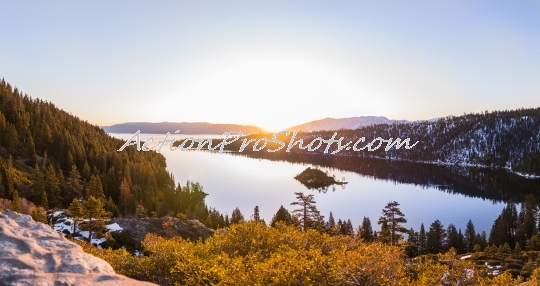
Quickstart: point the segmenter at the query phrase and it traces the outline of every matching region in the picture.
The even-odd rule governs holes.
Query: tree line
[[[0,199],[14,201],[18,196],[45,208],[67,208],[75,198],[81,202],[93,197],[100,200],[106,212],[114,216],[135,216],[142,208],[145,215],[172,216],[179,215],[205,223],[223,215],[205,205],[205,198],[208,194],[204,192],[201,185],[195,182],[189,182],[185,185],[176,184],[172,175],[167,170],[164,156],[155,152],[139,152],[133,148],[127,148],[121,152],[116,151],[125,142],[110,136],[98,126],[89,123],[57,107],[52,103],[25,94],[2,79],[0,83]]]
[[[540,135],[538,131],[540,127],[540,108],[523,108],[515,110],[508,110],[465,114],[461,116],[450,116],[428,121],[418,121],[406,123],[382,124],[366,126],[356,130],[340,130],[305,132],[299,132],[293,142],[292,135],[281,134],[276,138],[285,144],[284,148],[274,153],[269,153],[271,158],[279,153],[324,154],[326,144],[315,150],[309,150],[306,146],[319,137],[326,140],[332,138],[333,134],[337,132],[336,140],[344,136],[341,146],[351,142],[350,148],[357,142],[361,143],[356,147],[363,147],[377,138],[381,138],[385,140],[399,138],[403,140],[410,138],[412,144],[418,140],[417,145],[410,149],[393,147],[385,150],[389,142],[376,140],[371,147],[357,152],[352,148],[343,150],[331,156],[362,158],[404,159],[415,162],[429,162],[434,163],[476,165],[497,168],[509,168],[516,171],[532,174],[540,175]],[[246,142],[251,139],[255,142],[263,137],[272,139],[274,134],[255,134],[246,136]],[[238,151],[244,140],[238,140],[227,146],[227,150]],[[271,141],[265,149],[279,149],[281,145]],[[299,140],[303,142],[286,152],[288,145]],[[338,143],[333,143],[326,154],[338,150]],[[250,144],[242,153],[262,153],[253,151]],[[311,148],[318,146],[318,141]]]

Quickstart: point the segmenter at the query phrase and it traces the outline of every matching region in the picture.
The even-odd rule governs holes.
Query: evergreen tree
[[[363,217],[363,221],[361,226],[359,234],[362,239],[366,242],[372,242],[374,239],[373,231],[371,223],[369,218],[367,217]]]
[[[454,226],[451,222],[447,228],[446,233],[447,233],[445,246],[444,250],[447,250],[453,247],[455,250],[460,249],[460,244],[459,240],[460,240],[459,234],[455,226]]]
[[[50,209],[49,208],[47,195],[46,191],[43,191],[43,193],[41,199],[41,206],[46,210]]]
[[[78,231],[77,224],[78,226],[79,219],[83,217],[84,215],[83,208],[78,199],[74,198],[68,208],[68,214],[72,217],[74,222],[73,227],[73,233],[77,233]]]
[[[45,187],[47,191],[48,199],[48,204],[52,207],[61,207],[60,192],[60,181],[59,181],[53,164],[49,164],[46,170],[45,177]]]
[[[505,235],[504,225],[502,222],[500,215],[494,222],[490,231],[489,240],[489,244],[492,245],[500,245],[505,242],[504,233]]]
[[[313,228],[322,227],[322,217],[316,207],[314,198],[313,194],[305,195],[301,192],[295,192],[297,202],[290,203],[293,205],[297,205],[301,207],[301,208],[293,210],[293,214],[297,217],[302,225],[302,229],[305,231],[309,228]]]
[[[457,252],[458,253],[460,254],[468,252],[466,245],[464,236],[461,230],[462,229],[459,229],[458,234],[458,248],[456,248]]]
[[[99,199],[103,202],[105,201],[105,197],[101,180],[98,175],[92,175],[88,184],[86,187],[86,197],[88,197],[92,196],[97,199]]]
[[[345,224],[345,230],[343,232],[344,235],[354,236],[354,229],[352,223],[350,219],[349,218]]]
[[[17,190],[14,190],[13,195],[12,205],[12,209],[11,210],[15,212],[22,213],[21,201],[18,194]]]
[[[273,227],[275,227],[276,223],[280,221],[283,222],[288,225],[292,225],[293,223],[293,221],[291,215],[288,210],[283,207],[283,205],[281,205],[281,206],[273,217],[270,224]],[[228,221],[228,216],[226,216],[226,221]]]
[[[420,229],[418,241],[418,250],[419,254],[426,254],[428,250],[427,245],[427,235],[424,226],[422,222]]]
[[[84,217],[89,219],[85,226],[83,230],[89,230],[88,240],[90,243],[93,233],[98,233],[104,230],[105,226],[102,220],[101,221],[102,217],[105,213],[103,206],[102,200],[90,196],[87,200],[83,202]]]
[[[391,234],[390,229],[387,222],[385,221],[383,221],[379,224],[381,224],[381,229],[377,234],[377,240],[382,243],[386,244],[390,244],[392,239],[391,238]]]
[[[254,209],[254,213],[252,217],[253,220],[256,221],[260,221],[259,207],[257,205]]]
[[[44,177],[38,163],[36,161],[32,175],[32,188],[35,195],[33,196],[39,198],[40,194],[42,194],[45,190]]]
[[[521,247],[519,243],[517,242],[516,242],[514,250],[516,253],[516,254],[520,255],[521,253]]]
[[[88,181],[90,180],[91,176],[91,171],[90,166],[89,166],[87,161],[85,161],[85,162],[82,173],[82,179]]]
[[[527,240],[537,233],[536,226],[536,222],[538,215],[538,205],[536,200],[532,194],[527,195],[524,203],[522,206],[522,210],[524,211],[523,216],[523,226]]]
[[[105,206],[105,210],[107,213],[107,214],[112,216],[113,217],[118,217],[119,213],[118,207],[116,205],[113,200],[111,196],[108,197],[110,198],[106,201]]]
[[[411,228],[409,231],[407,242],[407,246],[406,246],[405,250],[408,256],[408,257],[412,258],[417,256],[418,254],[418,238],[419,234],[414,232],[415,231]]]
[[[127,210],[128,208],[129,202],[131,199],[131,192],[130,190],[128,181],[126,177],[125,176],[120,186],[119,199],[119,204],[124,214],[127,214]]]
[[[230,224],[236,224],[244,222],[244,217],[240,211],[238,207],[234,209],[231,216]]]
[[[533,235],[526,245],[526,249],[532,251],[536,251],[540,250],[540,237],[538,234],[534,234],[536,235]]]
[[[518,223],[518,214],[515,203],[511,200],[507,203],[507,205],[503,210],[502,215],[502,219],[504,223],[505,227],[504,226],[506,233],[506,242],[507,242],[512,245],[515,244],[515,235],[517,231]]]
[[[474,226],[472,222],[473,221],[469,219],[468,223],[467,223],[464,235],[467,251],[472,252],[473,250],[474,245],[476,244],[475,240],[476,234]]]
[[[225,216],[225,227],[229,227],[230,225],[229,217],[227,213]]]
[[[334,234],[335,229],[336,225],[332,212],[330,212],[328,221],[326,222],[325,229],[328,234]]]
[[[430,225],[430,229],[427,233],[427,252],[429,253],[436,254],[443,251],[444,247],[444,242],[446,235],[443,224],[438,220],[436,220]]]
[[[379,219],[378,224],[386,223],[387,226],[390,233],[390,244],[393,245],[398,244],[403,238],[403,234],[409,233],[407,229],[400,224],[408,222],[407,221],[404,216],[404,215],[398,207],[399,203],[395,201],[390,201],[385,207],[382,211],[383,215]]]
[[[3,169],[1,165],[2,165],[2,161],[0,158],[0,198],[5,198],[7,197],[6,190],[5,185],[4,187],[3,176],[2,171]]]
[[[14,188],[13,173],[12,175],[13,170],[13,166],[12,157],[10,154],[7,162],[7,166],[3,167],[5,173],[4,177],[5,181],[5,193],[6,197],[11,198],[13,197]]]
[[[82,186],[82,182],[81,177],[75,165],[72,165],[66,185],[67,185],[68,193],[68,197],[71,198],[75,198],[79,199],[81,196]]]

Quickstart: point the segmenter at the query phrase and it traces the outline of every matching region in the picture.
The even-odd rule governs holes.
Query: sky
[[[202,122],[258,125],[272,132],[317,119],[375,115],[392,119],[423,120],[466,113],[534,107],[540,107],[540,1],[183,1],[0,1],[0,77],[32,97],[48,101],[90,123],[102,126],[126,122]]]

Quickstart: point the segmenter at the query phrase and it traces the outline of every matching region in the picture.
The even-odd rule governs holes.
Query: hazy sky
[[[540,1],[198,1],[41,1],[0,1],[0,76],[29,95],[53,102],[59,107],[94,124],[102,125],[138,121],[174,121],[252,124],[273,130],[327,117],[347,117],[367,115],[381,115],[393,119],[418,120],[477,111],[540,107]]]

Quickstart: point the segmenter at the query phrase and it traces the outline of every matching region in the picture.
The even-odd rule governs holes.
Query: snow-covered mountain
[[[314,131],[329,130],[351,129],[352,130],[360,128],[367,126],[379,124],[384,124],[405,123],[409,121],[403,120],[391,120],[385,117],[381,116],[360,116],[362,117],[340,118],[326,118],[319,120],[309,122],[299,125],[291,127],[286,130],[290,131],[294,131],[294,130],[310,132]]]

